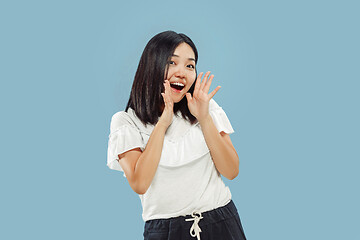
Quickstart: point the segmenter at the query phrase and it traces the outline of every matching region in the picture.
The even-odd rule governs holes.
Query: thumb
[[[192,101],[192,98],[191,93],[186,93],[186,97],[188,102]]]

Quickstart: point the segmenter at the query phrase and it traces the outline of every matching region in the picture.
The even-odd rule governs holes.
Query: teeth
[[[182,86],[183,88],[184,84],[176,82],[170,84],[181,86]]]

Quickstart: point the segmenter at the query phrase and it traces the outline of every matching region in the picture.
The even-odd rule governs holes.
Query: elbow
[[[226,174],[227,175],[223,174],[222,175],[229,180],[233,180],[238,176],[239,172],[239,171],[240,170],[236,169],[230,173]]]
[[[138,187],[134,187],[132,188],[134,192],[140,195],[142,195],[146,193],[146,189],[144,188]]]
[[[139,187],[137,193],[140,195],[142,195],[146,193],[149,187],[147,186],[148,187],[144,186],[140,186],[142,187]]]
[[[234,180],[238,175],[239,171],[238,170],[233,173],[233,174],[226,176],[225,177],[230,180]]]
[[[149,187],[150,186],[145,186],[145,184],[137,183],[136,183],[133,189],[137,194],[142,195],[146,193]]]
[[[228,178],[229,180],[233,180],[234,179],[238,176],[239,172],[239,160],[237,157],[237,163],[236,167],[235,167],[233,172]]]
[[[148,188],[149,188],[150,184],[147,184],[144,180],[144,179],[140,177],[134,172],[132,173],[134,174],[129,175],[128,180],[131,187],[134,192],[140,195],[142,195],[146,193]]]
[[[134,190],[137,194],[142,195],[146,193],[147,192],[141,189],[137,189],[135,190]]]

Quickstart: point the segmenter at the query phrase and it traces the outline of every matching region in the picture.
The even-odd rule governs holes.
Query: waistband
[[[190,236],[200,238],[201,227],[231,218],[238,214],[237,209],[235,205],[231,199],[230,202],[224,206],[211,210],[203,212],[194,211],[193,213],[185,216],[181,216],[164,219],[155,219],[149,220],[145,222],[145,229],[149,231],[161,231],[165,232],[169,230],[170,223],[176,225],[180,224],[181,225],[187,225],[187,223],[185,222],[194,221],[190,229]]]

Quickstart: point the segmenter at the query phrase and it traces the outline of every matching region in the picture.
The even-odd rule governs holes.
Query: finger
[[[214,75],[211,75],[209,79],[205,85],[205,86],[203,91],[207,94],[209,91],[212,81],[214,77]]]
[[[210,73],[210,71],[208,71],[205,75],[203,79],[201,84],[200,89],[203,90],[206,83],[208,79],[208,77]]]
[[[165,88],[167,88],[168,87],[169,81],[167,80],[165,80],[164,83]]]
[[[167,87],[165,81],[163,85],[164,85],[164,97],[166,93],[167,95]],[[162,93],[162,95],[163,95],[163,94]]]
[[[165,93],[168,97],[170,94],[170,89],[171,91],[170,87],[171,89],[169,81],[167,79],[164,84],[165,88]]]
[[[192,97],[190,93],[186,93],[186,97],[188,102],[191,102],[192,101]]]
[[[215,88],[209,95],[210,99],[214,96],[221,87],[222,86],[219,86]]]
[[[161,94],[163,97],[165,103],[169,103],[169,97],[165,94],[167,93],[161,93]]]
[[[196,80],[195,86],[193,94],[193,97],[196,97],[197,96],[201,83],[200,85],[201,81],[201,77],[203,76],[203,72],[201,72],[198,76]]]
[[[165,104],[166,102],[166,100],[165,93],[161,93],[161,94],[163,98]]]
[[[168,88],[166,80],[163,84],[164,86],[164,93],[163,93],[165,97],[168,95]]]
[[[167,80],[166,79],[165,86],[166,84],[165,89],[165,93],[167,100],[168,103],[172,103],[173,101],[171,97],[171,89],[170,82]]]

